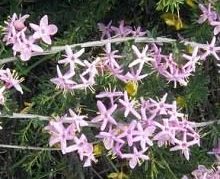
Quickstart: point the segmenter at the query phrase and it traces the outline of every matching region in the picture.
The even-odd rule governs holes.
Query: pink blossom
[[[96,123],[98,122],[102,122],[101,127],[101,131],[102,131],[106,128],[108,123],[115,125],[117,125],[117,123],[113,117],[112,118],[112,113],[116,110],[117,106],[115,103],[111,108],[107,110],[103,103],[101,101],[97,101],[97,106],[99,110],[100,113],[101,114],[92,119],[92,122]]]
[[[131,113],[136,117],[138,118],[136,119],[141,119],[141,117],[139,113],[134,109],[134,105],[135,103],[136,102],[132,101],[129,100],[127,92],[125,90],[124,95],[124,100],[120,99],[119,98],[119,102],[125,107],[124,117],[127,117],[129,113]]]
[[[67,141],[69,140],[73,140],[73,139],[75,135],[75,126],[74,124],[70,124],[66,129],[61,121],[50,121],[49,125],[44,128],[51,134],[49,144],[51,146],[55,145],[56,143],[60,143],[62,152],[63,154],[67,153],[71,152],[67,150]]]
[[[54,83],[55,85],[56,83],[56,87],[65,91],[70,90],[72,89],[75,84],[78,84],[72,80],[71,79],[74,75],[74,73],[67,73],[63,75],[60,70],[58,64],[57,66],[57,73],[58,77],[56,78],[52,78],[50,81]]]
[[[35,44],[35,40],[31,37],[33,36],[28,37],[28,40],[27,38],[24,32],[24,31],[19,32],[21,33],[20,39],[15,43],[14,44],[13,46],[14,54],[18,53],[16,52],[20,53],[20,57],[22,61],[28,61],[31,57],[33,54],[33,52],[43,53],[43,49],[39,46]]]
[[[140,68],[142,69],[144,64],[147,63],[149,63],[149,61],[153,61],[153,58],[147,56],[148,46],[147,44],[143,49],[141,53],[135,45],[132,45],[132,48],[135,53],[135,54],[137,57],[137,59],[136,59],[129,64],[129,68],[130,68],[136,65],[139,65],[139,69]]]
[[[68,147],[67,147],[66,151],[69,153],[70,152],[77,151],[77,152],[79,155],[81,161],[83,161],[85,157],[86,158],[85,160],[84,167],[90,166],[91,165],[91,161],[92,161],[96,162],[95,158],[93,154],[93,146],[90,142],[89,144],[86,137],[83,133],[79,138],[75,136],[74,139],[74,144]]]
[[[12,16],[13,17],[9,17],[8,21],[4,22],[6,23],[6,27],[3,29],[4,33],[3,41],[6,42],[7,45],[12,44],[14,44],[16,41],[16,36],[18,32],[26,28],[25,24],[24,24],[26,19],[30,16],[29,15],[25,15],[23,16],[19,15],[19,18],[15,12]]]
[[[88,126],[88,122],[83,119],[87,118],[87,116],[83,115],[76,114],[72,109],[69,109],[69,112],[70,116],[65,116],[62,118],[62,122],[65,123],[73,123],[76,127],[77,131],[79,132],[81,131],[81,127]]]
[[[104,145],[107,150],[113,149],[117,142],[118,143],[123,144],[125,143],[124,140],[123,141],[119,135],[118,137],[118,131],[114,129],[113,130],[111,125],[109,129],[107,132],[100,132],[97,136],[97,138],[99,138],[103,140]]]
[[[115,88],[113,91],[109,91],[101,92],[97,95],[96,94],[96,98],[109,98],[111,102],[111,105],[114,105],[114,98],[118,97],[123,96],[123,93],[120,91],[115,91]]]
[[[189,160],[189,147],[193,145],[198,144],[198,142],[199,141],[195,140],[188,141],[187,136],[187,132],[184,132],[183,134],[183,138],[182,140],[174,139],[176,144],[177,144],[177,145],[171,148],[170,151],[172,151],[181,150],[187,160]]]
[[[75,53],[74,54],[70,46],[66,45],[65,48],[65,50],[66,54],[64,56],[65,58],[61,60],[58,61],[59,64],[64,64],[68,65],[66,64],[70,65],[70,68],[73,72],[76,65],[77,64],[81,66],[85,66],[85,65],[79,58],[85,51],[85,49],[84,48],[79,51]]]
[[[211,5],[210,2],[207,9],[204,5],[200,4],[199,3],[199,8],[200,8],[203,14],[199,16],[201,17],[199,18],[198,23],[200,23],[200,24],[205,22],[207,19],[209,22],[209,23],[217,19],[217,14],[216,12],[211,10]]]
[[[122,131],[121,134],[117,137],[122,138],[126,138],[128,145],[129,146],[131,147],[132,146],[134,141],[135,131],[137,125],[137,121],[135,120],[133,120],[130,122],[131,123],[122,127],[121,128]]]
[[[199,48],[205,50],[205,53],[201,56],[202,57],[200,58],[205,60],[207,56],[212,55],[217,59],[215,60],[220,60],[219,56],[217,55],[218,54],[216,53],[220,51],[220,47],[216,47],[215,45],[216,41],[216,37],[214,35],[210,44],[204,44],[198,45]]]
[[[116,60],[116,59],[121,58],[122,58],[122,56],[115,54],[118,53],[118,50],[112,51],[111,48],[111,43],[107,43],[106,46],[105,51],[104,49],[105,53],[105,55],[104,53],[102,58],[104,61],[104,65],[106,65],[110,67],[111,68],[120,68],[120,66]]]
[[[126,154],[122,154],[122,158],[130,159],[129,160],[129,165],[132,169],[135,168],[135,167],[138,163],[139,165],[141,164],[141,160],[149,160],[149,157],[148,156],[144,154],[146,152],[147,148],[145,150],[139,151],[138,151],[136,147],[133,147],[133,153]]]
[[[147,32],[145,31],[141,31],[141,27],[140,26],[136,27],[138,28],[134,27],[134,30],[131,32],[134,37],[140,37],[144,36]]]
[[[100,30],[102,32],[101,39],[104,39],[105,37],[108,38],[106,39],[111,38],[111,34],[112,30],[111,27],[112,21],[111,21],[106,25],[105,25],[102,23],[98,23],[99,32]]]
[[[30,23],[30,27],[36,32],[33,34],[33,38],[35,39],[39,39],[41,38],[45,43],[50,45],[52,43],[50,35],[51,36],[52,36],[57,33],[58,29],[56,25],[52,24],[48,24],[48,17],[49,16],[45,15],[41,18],[40,23],[40,25],[35,25],[37,24]]]
[[[10,69],[8,68],[5,70],[1,69],[0,72],[0,80],[2,80],[3,81],[6,88],[9,89],[12,87],[13,87],[22,94],[23,94],[23,91],[20,85],[20,84],[23,80],[23,78],[20,78],[20,80],[16,72],[14,71],[11,73]]]
[[[124,22],[124,20],[121,20],[119,24],[119,27],[112,26],[111,28],[115,34],[114,37],[125,37],[132,33],[132,28],[130,26],[126,26]]]

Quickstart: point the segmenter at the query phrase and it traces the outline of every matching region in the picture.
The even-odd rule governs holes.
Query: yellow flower
[[[180,30],[186,27],[186,25],[182,22],[181,18],[174,14],[170,13],[164,13],[161,17],[168,26],[173,26],[176,30]]]
[[[194,49],[191,45],[186,45],[186,52],[190,54],[192,54]]]
[[[108,176],[109,179],[128,179],[128,176],[122,172],[113,172],[115,173],[110,173]]]
[[[96,157],[101,156],[104,150],[104,149],[103,145],[102,145],[98,143],[99,144],[95,144],[94,146],[93,153]]]
[[[24,102],[25,107],[20,111],[20,113],[25,114],[27,114],[32,108],[34,104],[32,103]]]
[[[197,0],[186,0],[186,4],[193,8],[197,7],[196,6]]]
[[[176,102],[178,106],[182,108],[186,108],[187,106],[187,104],[185,98],[183,96],[179,96],[176,98]]]
[[[138,87],[138,83],[133,81],[128,81],[130,82],[126,83],[125,87],[125,91],[129,94],[127,95],[134,96],[137,94]]]

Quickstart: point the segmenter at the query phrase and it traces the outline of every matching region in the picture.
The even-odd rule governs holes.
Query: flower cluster
[[[165,77],[169,82],[174,82],[174,87],[176,87],[177,83],[177,82],[181,85],[186,86],[188,82],[188,78],[195,72],[196,66],[201,58],[198,54],[198,47],[195,47],[193,51],[192,55],[183,54],[181,58],[187,61],[184,65],[180,65],[177,63],[175,61],[173,54],[167,55],[161,54],[161,49],[154,45],[153,47],[154,55],[153,53],[154,59],[154,60],[152,63],[153,68],[161,75]]]
[[[88,117],[77,114],[69,109],[70,117],[67,114],[54,121],[50,121],[49,125],[45,128],[50,132],[50,146],[59,143],[63,154],[75,151],[79,152],[80,159],[83,160],[85,156],[86,158],[85,166],[89,166],[92,161],[96,161],[94,157],[92,144],[88,143],[85,135],[81,133],[81,127],[86,126],[90,127],[95,125],[100,131],[96,137],[103,142],[106,149],[115,157],[129,160],[129,165],[132,169],[138,164],[140,165],[142,161],[149,160],[148,149],[155,144],[161,147],[171,146],[170,151],[175,151],[180,150],[188,161],[189,160],[190,152],[190,147],[196,145],[200,145],[200,136],[195,130],[194,123],[187,120],[187,119],[183,114],[178,112],[176,102],[171,103],[166,103],[167,93],[160,100],[156,101],[152,99],[144,100],[142,97],[140,101],[131,100],[128,96],[127,92],[115,91],[116,90],[102,92],[96,96],[99,100],[97,101],[98,115],[92,118],[90,123],[84,119]],[[109,103],[106,104],[101,100],[105,98],[109,99]]]
[[[208,169],[203,165],[199,165],[198,168],[199,169],[197,169],[192,172],[192,176],[196,179],[219,179],[220,177],[220,167],[218,167],[215,169]],[[189,179],[189,177],[185,176],[183,176],[182,179]]]
[[[131,26],[125,25],[125,24],[124,20],[121,20],[118,27],[112,26],[112,21],[111,21],[106,25],[102,23],[98,23],[98,27],[100,32],[102,33],[101,38],[102,39],[106,39],[118,37],[126,37],[130,36],[139,37],[143,36],[148,32],[142,30],[140,26],[132,28]]]
[[[93,154],[93,146],[92,144],[88,142],[88,140],[85,135],[81,133],[81,131],[82,127],[87,126],[89,125],[87,121],[83,120],[88,117],[82,115],[76,114],[73,110],[69,109],[69,115],[65,114],[65,115],[61,117],[57,117],[56,120],[52,120],[50,121],[48,126],[44,128],[49,132],[51,136],[50,135],[49,145],[52,146],[56,144],[59,144],[62,152],[64,154],[76,151],[79,155],[81,161],[84,161],[84,167],[90,166],[92,161],[96,162],[96,160]]]
[[[97,137],[103,140],[104,145],[107,150],[111,150],[112,154],[120,158],[129,160],[130,167],[133,168],[143,160],[148,160],[149,158],[146,153],[149,147],[151,147],[156,142],[159,147],[164,146],[171,145],[170,151],[181,150],[187,160],[189,160],[189,148],[195,144],[200,145],[200,136],[194,129],[194,123],[188,121],[185,116],[177,111],[177,107],[175,102],[171,104],[165,102],[167,97],[166,93],[161,100],[157,101],[151,99],[147,100],[141,99],[140,102],[129,99],[127,92],[113,91],[114,92],[103,92],[96,97],[99,98],[109,98],[110,104],[104,105],[102,101],[97,101],[97,106],[100,114],[91,120],[93,122],[100,125],[100,132]]]
[[[68,65],[68,71],[63,75],[60,70],[59,66],[57,64],[57,76],[56,78],[52,78],[51,80],[55,85],[56,83],[57,88],[64,90],[64,92],[68,91],[72,91],[78,89],[85,89],[89,88],[92,89],[92,85],[96,84],[95,83],[95,78],[98,73],[97,68],[97,66],[99,62],[99,58],[91,62],[87,60],[80,60],[79,57],[84,53],[85,49],[82,49],[74,54],[71,48],[68,44],[65,48],[66,55],[65,53],[64,58],[64,59],[58,61],[59,64],[64,64],[65,66]]]
[[[57,27],[53,24],[48,24],[48,17],[47,15],[43,16],[41,20],[40,19],[40,24],[38,25],[31,23],[29,24],[31,28],[32,29],[28,28],[25,21],[29,16],[30,15],[18,16],[14,13],[12,17],[9,17],[8,21],[6,22],[6,26],[4,29],[4,34],[3,41],[8,45],[12,45],[12,47],[14,54],[15,55],[19,54],[22,61],[28,61],[34,53],[35,54],[39,54],[43,52],[43,49],[37,44],[41,38],[44,43],[51,45],[52,42],[50,37],[57,33]],[[33,34],[31,30],[31,29],[34,31]]]
[[[113,51],[111,49],[111,44],[106,44],[105,54],[101,57],[102,61],[102,67],[109,72],[114,76],[120,80],[127,83],[130,81],[137,82],[148,76],[152,72],[146,71],[145,67],[146,65],[164,77],[165,77],[168,82],[174,82],[174,87],[178,84],[186,86],[188,82],[188,78],[195,72],[196,66],[202,58],[200,54],[198,53],[199,47],[196,46],[193,51],[192,55],[184,54],[182,56],[182,60],[187,62],[184,64],[178,64],[172,54],[166,55],[161,53],[161,49],[155,44],[145,45],[141,52],[136,45],[132,45],[132,49],[135,55],[133,59],[129,62],[128,66],[123,65],[125,64],[120,64],[118,59],[123,58],[123,56],[119,55],[117,50]],[[204,46],[200,46],[200,48],[206,48],[204,44]],[[205,57],[205,54],[202,56]]]

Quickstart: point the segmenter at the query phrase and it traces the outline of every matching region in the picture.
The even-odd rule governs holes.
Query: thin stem
[[[82,43],[74,44],[70,45],[71,48],[79,47],[83,48],[90,47],[103,46],[107,44],[108,43],[121,43],[127,41],[133,40],[136,43],[147,43],[145,42],[151,43],[155,42],[162,43],[171,43],[177,41],[174,39],[172,39],[160,37],[156,38],[142,37],[124,37],[120,38],[109,39],[98,41],[94,41]],[[33,53],[32,57],[33,56],[45,55],[54,54],[62,51],[65,50],[65,46],[54,46],[50,48],[52,49],[46,51],[42,53]],[[10,57],[8,58],[0,59],[0,65],[11,62],[15,61],[18,59],[15,57]]]
[[[37,119],[41,121],[48,121],[54,118],[49,116],[44,116],[32,114],[26,114],[18,113],[14,113],[11,115],[0,115],[0,118],[4,118],[17,119]],[[98,127],[97,125],[89,121],[87,121],[87,122],[90,128],[91,127]]]
[[[31,150],[39,150],[43,151],[41,150],[48,151],[59,151],[62,149],[58,148],[48,148],[40,147],[26,146],[11,145],[4,144],[0,144],[0,148],[5,148],[16,149]]]

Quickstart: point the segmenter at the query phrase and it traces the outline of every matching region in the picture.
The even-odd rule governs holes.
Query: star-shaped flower
[[[127,117],[129,113],[131,113],[136,117],[138,118],[136,119],[141,119],[141,117],[139,113],[134,109],[134,105],[135,103],[136,102],[132,101],[129,100],[127,92],[125,90],[124,95],[124,100],[120,99],[119,98],[119,102],[125,107],[124,117]]]
[[[140,166],[141,162],[140,160],[149,160],[149,157],[148,156],[144,154],[146,152],[147,148],[145,150],[139,151],[138,151],[136,147],[133,147],[133,153],[126,154],[122,154],[122,158],[126,158],[129,159],[129,165],[132,169],[135,168],[135,167],[138,163]]]
[[[215,45],[216,41],[216,37],[214,35],[210,44],[198,45],[198,47],[206,51],[201,57],[201,59],[205,59],[207,56],[212,55],[218,60],[220,60],[219,56],[217,55],[217,51],[218,52],[220,51],[220,47],[216,47]]]
[[[200,23],[200,24],[205,22],[207,19],[210,23],[211,22],[217,19],[217,13],[211,10],[211,5],[210,2],[207,9],[204,5],[200,4],[199,3],[199,8],[200,8],[203,14],[199,16],[201,17],[199,18],[198,23]]]
[[[30,27],[36,32],[33,34],[33,38],[38,39],[40,39],[41,38],[45,43],[50,45],[52,43],[50,35],[51,36],[52,36],[56,34],[58,30],[57,26],[53,24],[48,24],[48,16],[46,15],[42,17],[40,21],[40,24],[38,25],[31,23],[30,22]]]
[[[88,126],[88,122],[83,119],[87,118],[87,116],[83,115],[76,114],[72,109],[69,109],[69,112],[70,116],[64,116],[62,119],[63,122],[66,123],[74,123],[78,132],[82,131],[81,130],[81,127]]]
[[[70,46],[68,45],[66,45],[65,48],[65,52],[66,54],[64,56],[65,58],[61,60],[58,61],[59,65],[60,64],[70,65],[70,69],[72,69],[74,71],[76,64],[81,66],[85,66],[85,65],[79,58],[85,51],[85,49],[84,48],[75,53],[74,54]]]
[[[113,117],[112,116],[113,112],[116,110],[117,106],[115,103],[111,108],[107,110],[103,103],[101,101],[97,101],[97,106],[99,110],[100,113],[101,114],[91,120],[95,123],[102,122],[101,129],[102,131],[106,128],[108,123],[115,125],[117,125],[117,123]]]
[[[75,74],[70,72],[63,75],[60,70],[59,66],[57,64],[57,73],[58,77],[56,78],[52,78],[50,81],[54,83],[55,85],[56,83],[57,88],[64,90],[64,91],[72,89],[74,85],[78,84],[72,80],[71,79],[74,75]]]
[[[153,58],[147,56],[148,46],[147,44],[143,49],[141,53],[135,45],[132,45],[132,48],[135,53],[135,54],[137,57],[137,59],[136,59],[132,62],[129,64],[129,68],[130,68],[136,65],[139,65],[142,70],[144,64],[153,61]]]

